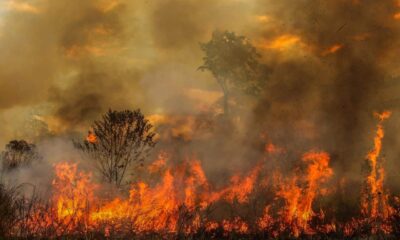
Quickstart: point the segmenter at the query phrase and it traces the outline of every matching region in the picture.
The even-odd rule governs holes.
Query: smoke
[[[0,181],[8,186],[17,187],[21,191],[29,196],[33,194],[45,194],[49,196],[51,193],[51,184],[54,177],[53,173],[55,164],[62,162],[71,162],[78,163],[81,169],[88,169],[88,163],[82,160],[82,156],[73,146],[69,137],[50,137],[40,142],[36,143],[37,149],[40,154],[40,159],[34,159],[31,164],[21,166],[15,169],[9,170],[2,170],[0,165]]]
[[[304,144],[307,148],[314,147],[323,148],[335,155],[334,161],[342,171],[351,171],[360,166],[360,161],[368,150],[374,125],[373,112],[390,108],[388,100],[395,98],[395,95],[387,95],[386,83],[393,80],[396,69],[387,64],[393,61],[391,52],[398,48],[398,23],[393,17],[396,11],[394,1],[375,2],[371,1],[299,1],[295,3],[287,1],[265,4],[260,1],[264,8],[260,11],[275,21],[276,27],[271,31],[267,30],[262,34],[268,39],[287,34],[297,37],[298,41],[294,43],[297,53],[287,56],[281,56],[269,59],[275,67],[266,91],[264,100],[258,105],[256,119],[271,127],[276,125],[274,132],[289,131],[277,137],[291,144],[302,136],[310,141]],[[307,130],[307,125],[313,126]]]
[[[288,167],[295,168],[300,153],[310,149],[321,149],[330,153],[338,189],[343,189],[334,196],[344,206],[356,206],[358,199],[354,189],[360,189],[366,169],[365,156],[372,149],[375,126],[378,120],[374,118],[373,113],[388,110],[394,111],[393,117],[386,122],[387,129],[383,147],[384,168],[389,169],[387,182],[397,182],[399,178],[398,173],[390,170],[399,166],[396,162],[398,141],[393,123],[398,121],[398,99],[394,90],[399,88],[398,82],[397,59],[391,54],[399,49],[398,33],[399,21],[393,18],[398,8],[395,1],[281,1],[267,4],[260,0],[260,14],[265,14],[273,26],[259,32],[265,40],[261,41],[267,50],[263,54],[267,63],[274,67],[262,99],[256,106],[251,126],[256,125],[258,129],[266,129],[272,141],[284,146],[290,152],[295,153]],[[346,187],[339,186],[341,179],[346,182]],[[394,184],[390,184],[393,191],[400,190]],[[345,210],[339,210],[339,215],[346,216]]]
[[[7,0],[2,3],[0,45],[1,54],[0,65],[0,108],[5,115],[8,109],[47,105],[48,111],[42,117],[52,118],[52,126],[64,126],[62,130],[69,129],[81,129],[108,108],[126,108],[139,107],[150,110],[163,108],[158,101],[147,98],[141,94],[146,91],[155,92],[151,89],[160,81],[174,82],[174,78],[162,79],[163,66],[181,65],[180,68],[191,70],[181,72],[177,69],[175,75],[170,77],[185,78],[186,82],[168,90],[171,94],[181,92],[183,86],[196,82],[192,76],[200,76],[195,70],[201,62],[201,54],[197,44],[208,37],[213,28],[226,25],[229,20],[224,18],[234,14],[226,11],[225,6],[231,6],[227,0],[219,3],[191,1],[113,1],[91,0],[79,4],[65,0],[59,1],[33,0]],[[150,79],[143,90],[143,74],[145,81],[150,70],[158,79]],[[213,86],[212,78],[204,84],[193,84],[202,87]],[[11,122],[3,122],[8,128],[19,129]],[[14,134],[7,134],[2,141],[12,138]],[[230,10],[240,10],[236,2]],[[61,132],[57,127],[51,132]]]
[[[387,109],[395,112],[386,125],[394,131],[388,131],[385,149],[397,149],[397,120],[398,61],[396,53],[399,49],[398,30],[400,22],[393,17],[400,10],[395,1],[352,0],[326,1],[312,0],[294,1],[228,0],[217,1],[175,0],[135,1],[114,1],[93,0],[78,2],[67,0],[50,1],[46,0],[9,0],[2,3],[3,10],[0,14],[0,110],[0,145],[14,138],[43,139],[46,135],[33,133],[22,126],[33,119],[47,127],[47,133],[65,136],[72,133],[84,134],[92,122],[108,109],[141,108],[148,116],[163,115],[163,119],[170,117],[158,130],[169,129],[171,142],[160,143],[159,149],[170,148],[183,156],[194,152],[204,161],[206,170],[216,176],[227,169],[245,168],[258,160],[263,153],[262,141],[271,142],[287,150],[287,157],[297,161],[301,153],[314,148],[328,151],[331,155],[336,177],[359,175],[365,155],[371,147],[375,122],[372,112]],[[221,126],[219,119],[218,87],[210,74],[196,70],[203,63],[199,42],[208,41],[214,29],[229,30],[248,37],[263,57],[262,61],[271,69],[262,95],[255,98],[241,98],[236,103],[239,117],[233,121],[236,126]],[[394,150],[387,150],[388,166],[397,166],[393,162],[398,153]],[[265,133],[267,138],[259,138]]]

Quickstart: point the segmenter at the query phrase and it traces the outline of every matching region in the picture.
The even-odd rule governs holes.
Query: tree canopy
[[[3,169],[8,170],[16,169],[20,166],[25,165],[29,165],[33,161],[38,160],[40,157],[38,153],[35,145],[29,143],[24,140],[12,140],[6,145],[6,149],[2,152],[1,157],[2,161]]]
[[[237,35],[233,32],[225,31],[213,31],[211,40],[205,43],[201,43],[200,46],[205,54],[203,58],[203,65],[198,68],[203,71],[207,70],[211,72],[224,94],[224,113],[228,115],[229,111],[228,101],[231,91],[237,89],[249,94],[256,94],[260,92],[266,76],[267,70],[266,66],[259,63],[260,56],[257,52],[256,48],[252,45],[246,37]]]

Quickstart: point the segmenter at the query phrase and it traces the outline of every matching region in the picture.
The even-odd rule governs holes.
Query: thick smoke
[[[357,203],[357,194],[354,194],[354,189],[359,189],[366,165],[365,161],[366,155],[373,145],[373,137],[377,120],[372,113],[388,110],[395,112],[387,124],[387,134],[383,148],[386,169],[389,169],[387,181],[398,182],[398,174],[389,170],[396,166],[397,150],[396,137],[397,133],[392,126],[398,119],[396,94],[390,88],[398,89],[398,72],[392,52],[399,49],[398,33],[399,22],[393,18],[397,10],[395,1],[280,1],[273,4],[268,4],[260,11],[275,21],[275,27],[261,33],[267,38],[286,34],[296,40],[295,47],[300,49],[288,56],[266,59],[275,67],[268,84],[264,96],[255,109],[254,123],[268,131],[274,141],[285,146],[289,150],[298,154],[308,149],[323,149],[331,154],[336,179],[339,187],[341,178],[346,180],[346,189],[341,189],[342,195],[335,198],[349,205]],[[293,158],[293,163],[288,166],[294,167],[299,158]]]
[[[80,129],[109,108],[124,108],[141,107],[151,113],[156,109],[163,109],[158,100],[149,99],[141,93],[154,92],[151,88],[161,81],[174,83],[175,79],[166,79],[162,76],[165,66],[177,66],[184,70],[175,69],[178,78],[187,80],[182,84],[175,84],[168,92],[183,95],[185,86],[213,87],[212,79],[201,76],[199,81],[195,81],[201,74],[195,71],[202,61],[198,43],[209,37],[209,33],[216,27],[231,28],[233,24],[230,20],[233,14],[237,17],[244,15],[240,10],[240,5],[247,5],[240,2],[232,4],[228,1],[216,2],[180,1],[114,1],[92,0],[79,3],[65,0],[57,1],[35,0],[30,1],[16,0],[2,1],[0,45],[2,53],[0,57],[0,106],[3,115],[8,114],[9,109],[20,107],[28,109],[45,105],[48,109],[47,113],[40,113],[50,127],[50,131],[58,133],[67,130]],[[11,120],[3,120],[3,132],[8,131],[1,141],[3,143],[16,135],[10,129],[19,129]],[[155,76],[157,79],[149,79],[149,75]],[[228,8],[237,12],[232,13]]]
[[[271,127],[277,123],[276,135],[284,128],[289,133],[278,136],[283,141],[298,141],[302,134],[306,139],[310,137],[312,141],[305,144],[307,148],[318,147],[331,152],[335,157],[334,162],[343,171],[351,171],[360,166],[360,162],[370,146],[371,136],[374,127],[373,112],[393,107],[389,100],[396,96],[387,94],[386,83],[393,80],[394,69],[388,68],[387,63],[392,61],[390,53],[398,48],[398,23],[393,17],[396,12],[395,1],[302,1],[296,2],[280,1],[273,4],[268,4],[261,11],[274,19],[279,27],[274,29],[278,34],[290,34],[298,38],[306,52],[298,58],[274,62],[275,68],[265,95],[265,100],[261,101],[257,109],[256,119],[261,120]],[[313,129],[307,129],[307,121]],[[268,37],[271,33],[267,31],[264,35]],[[333,46],[337,46],[336,52]]]
[[[400,10],[395,1],[352,0],[326,1],[311,0],[299,1],[224,0],[220,1],[174,0],[134,1],[106,1],[34,0],[30,1],[10,0],[4,3],[0,18],[0,115],[1,145],[13,138],[33,138],[32,134],[21,129],[24,121],[35,119],[45,124],[52,135],[65,135],[75,132],[83,135],[92,122],[108,109],[141,108],[149,116],[162,115],[168,139],[159,148],[170,148],[183,156],[194,153],[204,160],[206,170],[216,175],[228,168],[245,168],[258,160],[263,151],[262,141],[271,142],[285,149],[292,161],[297,161],[303,152],[314,148],[327,151],[331,154],[336,177],[346,176],[358,179],[365,155],[371,147],[375,122],[372,112],[387,109],[395,113],[387,123],[388,133],[385,144],[387,164],[394,167],[397,154],[397,120],[398,60],[395,52],[399,50],[398,29],[400,22],[393,17]],[[263,57],[262,61],[271,69],[262,96],[241,99],[235,130],[218,132],[221,127],[217,116],[220,107],[217,99],[219,89],[211,75],[196,70],[201,64],[202,53],[198,43],[207,41],[214,29],[229,30],[248,37]],[[40,110],[31,114],[31,108]]]

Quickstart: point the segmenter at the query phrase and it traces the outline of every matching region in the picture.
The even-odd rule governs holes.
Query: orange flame
[[[389,196],[383,189],[384,171],[379,157],[382,147],[382,140],[384,136],[383,121],[390,117],[390,111],[374,115],[379,119],[374,140],[374,147],[367,155],[370,171],[366,179],[366,187],[362,194],[361,208],[363,216],[344,223],[329,222],[325,220],[325,212],[321,209],[316,209],[316,199],[330,193],[324,186],[333,175],[333,171],[329,164],[330,158],[327,152],[310,151],[303,154],[299,167],[288,178],[276,169],[271,178],[263,174],[268,162],[260,162],[246,174],[237,174],[231,177],[229,185],[216,188],[209,182],[200,162],[196,160],[187,160],[172,166],[168,161],[168,155],[164,153],[160,154],[158,159],[148,166],[149,181],[133,182],[127,194],[111,198],[100,198],[95,195],[98,186],[92,183],[91,174],[79,171],[76,164],[60,163],[55,166],[55,176],[52,195],[49,206],[37,204],[27,221],[15,224],[30,229],[34,236],[56,238],[60,236],[87,233],[93,231],[102,233],[106,237],[112,238],[115,232],[140,234],[157,233],[167,238],[171,236],[185,236],[203,231],[213,234],[219,232],[225,237],[236,234],[266,233],[268,237],[275,238],[286,236],[297,238],[306,235],[340,233],[345,237],[349,237],[368,224],[373,235],[379,231],[389,233],[393,231],[393,225],[388,222],[395,209],[389,205]],[[274,191],[270,198],[277,201],[259,204],[260,215],[251,216],[228,214],[215,218],[208,215],[218,205],[229,205],[231,210],[239,206],[247,206],[253,209],[253,204],[257,202],[259,194],[264,194],[263,188]],[[273,144],[270,149],[276,149]]]
[[[280,213],[284,223],[288,226],[292,226],[292,231],[294,236],[298,236],[300,232],[304,231],[310,234],[312,233],[309,223],[310,220],[315,214],[312,209],[312,204],[317,194],[321,194],[321,189],[319,189],[319,183],[325,182],[333,173],[332,169],[329,166],[329,162],[330,158],[328,154],[324,152],[309,152],[303,155],[302,160],[303,162],[308,164],[306,174],[301,180],[298,176],[295,176],[286,183],[285,184],[281,184],[276,196],[283,198],[285,202],[285,207]],[[304,189],[300,186],[304,184]]]
[[[271,154],[279,153],[283,152],[283,149],[280,147],[272,143],[269,143],[265,145],[265,152]]]
[[[263,45],[265,46],[262,46],[269,49],[273,49],[281,51],[289,48],[299,43],[301,40],[298,36],[289,34],[285,34],[285,35],[278,36],[278,37],[269,42]]]
[[[381,113],[375,113],[375,116],[379,121],[377,125],[376,135],[374,139],[374,147],[367,155],[367,159],[370,169],[369,175],[367,176],[366,183],[367,185],[362,197],[362,213],[370,218],[379,218],[386,219],[392,214],[393,210],[388,203],[388,194],[384,192],[383,184],[385,175],[384,170],[382,165],[379,161],[379,156],[381,152],[382,146],[382,140],[384,136],[383,121],[387,119],[391,116],[391,112],[386,111]]]
[[[89,131],[87,137],[86,136],[86,141],[90,142],[88,143],[93,143],[93,144],[97,142],[97,138],[95,134],[93,132]]]

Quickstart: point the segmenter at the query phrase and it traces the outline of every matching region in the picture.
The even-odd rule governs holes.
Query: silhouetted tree
[[[87,139],[82,142],[76,142],[75,146],[79,149],[88,154],[92,159],[96,161],[99,170],[107,182],[115,184],[118,188],[121,184],[128,168],[134,162],[138,163],[143,161],[150,151],[156,144],[154,138],[155,134],[152,126],[144,116],[139,109],[134,111],[127,110],[123,111],[117,111],[109,110],[99,121],[95,121],[92,127],[93,131],[89,131]]]
[[[20,199],[15,189],[5,187],[4,184],[0,183],[0,239],[3,239],[3,237],[7,237],[8,234],[10,234],[12,228],[16,222],[17,220],[17,212],[20,205],[21,204]]]
[[[1,156],[2,164],[4,170],[11,170],[23,165],[29,165],[34,161],[39,159],[40,157],[38,153],[35,145],[29,143],[24,140],[12,140],[6,145],[6,149],[2,152]]]
[[[257,52],[255,47],[243,36],[238,36],[233,32],[223,31],[214,31],[211,40],[208,42],[199,44],[205,55],[203,58],[203,65],[198,68],[201,70],[209,70],[215,78],[221,89],[224,95],[223,100],[224,114],[229,114],[229,99],[232,89],[238,89],[249,94],[256,94],[260,92],[264,80],[268,71],[265,65],[260,64],[259,61],[260,56]]]

